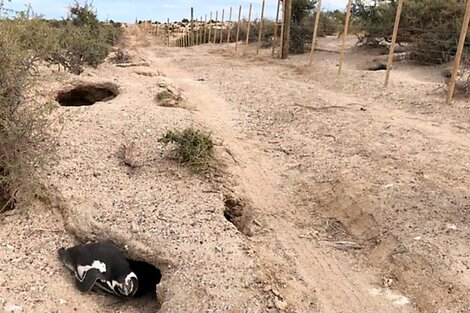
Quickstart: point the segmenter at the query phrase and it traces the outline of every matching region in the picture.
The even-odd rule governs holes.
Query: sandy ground
[[[120,95],[111,101],[80,108],[58,108],[65,121],[59,144],[59,163],[46,172],[43,178],[55,195],[49,202],[7,213],[0,222],[0,304],[6,312],[358,312],[470,312],[469,201],[470,102],[460,98],[451,106],[445,106],[440,67],[422,67],[409,63],[396,64],[389,89],[383,89],[384,72],[363,70],[374,55],[350,49],[343,74],[337,76],[337,41],[329,38],[319,42],[325,51],[316,53],[314,67],[307,67],[309,56],[294,56],[284,61],[272,59],[267,49],[258,57],[252,47],[235,52],[232,45],[207,45],[182,49],[158,45],[152,36],[132,30],[125,40],[139,66],[120,68],[108,62],[79,76],[43,73],[42,93],[46,99],[53,99],[58,91],[77,82],[110,82],[119,86]],[[132,257],[150,262],[162,269],[163,279],[157,290],[158,298],[124,302],[95,294],[81,294],[75,290],[69,273],[57,260],[56,251],[59,247],[89,240],[109,240],[121,246]],[[216,156],[221,169],[205,175],[195,175],[171,159],[171,152],[157,141],[166,131],[192,126],[210,131],[217,143]],[[229,196],[244,200],[245,228],[240,231],[224,217],[224,199]],[[177,107],[161,107],[154,102],[155,94],[168,87],[182,94]],[[123,163],[122,147],[134,145],[133,168]]]

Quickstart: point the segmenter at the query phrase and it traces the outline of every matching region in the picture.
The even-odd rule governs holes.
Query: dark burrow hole
[[[253,220],[253,216],[251,211],[246,204],[244,200],[225,195],[224,198],[224,207],[225,205],[224,213],[224,217],[230,222],[242,233],[248,236],[253,235],[251,228]]]
[[[89,106],[101,101],[104,102],[109,101],[115,98],[119,93],[118,88],[116,85],[109,83],[104,83],[100,84],[82,84],[77,86],[72,89],[63,90],[58,93],[56,100],[60,105],[65,106]]]
[[[377,64],[373,66],[368,68],[369,71],[378,71],[387,70],[387,64],[382,63],[378,63],[380,64]]]
[[[137,276],[139,283],[139,289],[133,297],[129,298],[119,298],[119,301],[112,303],[113,308],[116,312],[129,311],[131,308],[143,313],[157,312],[160,309],[161,305],[157,296],[157,286],[160,282],[162,277],[161,271],[152,264],[142,261],[127,259],[130,264],[131,269]],[[115,297],[107,293],[104,296]]]
[[[138,278],[139,284],[139,288],[134,297],[137,298],[147,297],[152,298],[156,298],[156,289],[161,280],[162,276],[161,272],[158,268],[151,264],[143,261],[139,261],[128,259],[131,269],[135,273]]]

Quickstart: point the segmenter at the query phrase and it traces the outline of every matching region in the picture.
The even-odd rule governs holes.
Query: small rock
[[[6,304],[4,308],[5,312],[14,313],[18,312],[22,312],[23,310],[23,308],[14,304]]]
[[[67,304],[67,301],[63,299],[59,299],[58,301],[60,305],[64,305]]]
[[[288,304],[286,304],[288,303],[282,300],[276,299],[274,300],[276,308],[278,308],[280,310],[284,310],[286,309]]]
[[[131,226],[131,232],[135,233],[139,233],[140,229],[139,225],[136,223],[132,223]]]
[[[454,224],[448,224],[446,225],[447,229],[452,230],[458,230],[458,227]]]
[[[272,292],[275,296],[280,297],[280,293],[276,290],[278,289],[272,288]]]

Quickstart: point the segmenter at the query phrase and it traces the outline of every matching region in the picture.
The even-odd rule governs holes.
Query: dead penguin
[[[132,297],[138,291],[138,279],[135,273],[131,269],[129,262],[118,248],[112,244],[102,243],[90,243],[68,248],[61,248],[58,250],[59,256],[65,266],[74,272],[76,277],[76,282],[78,289],[84,292],[89,291],[95,286],[109,293],[124,297]]]

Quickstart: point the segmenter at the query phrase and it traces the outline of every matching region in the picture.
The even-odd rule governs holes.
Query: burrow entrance
[[[137,292],[133,297],[127,298],[119,298],[119,301],[113,303],[115,313],[116,312],[125,312],[131,310],[136,310],[143,313],[151,313],[159,311],[162,306],[157,294],[157,286],[160,282],[162,277],[161,271],[155,266],[147,262],[130,259],[128,259],[131,269],[137,275],[139,286]],[[105,296],[110,297],[116,297],[106,292]]]
[[[143,261],[139,261],[128,259],[131,269],[136,275],[138,279],[139,284],[139,288],[134,297],[139,298],[143,297],[156,298],[156,289],[161,280],[162,276],[161,272],[158,268],[151,264]]]
[[[253,214],[253,210],[247,204],[245,200],[233,197],[234,196],[224,195],[224,206],[225,204],[224,214],[225,218],[230,222],[242,233],[248,236],[253,236],[252,227],[254,217]]]
[[[101,83],[99,84],[81,84],[72,88],[73,89],[67,89],[59,92],[56,98],[56,100],[60,105],[65,106],[70,106],[74,107],[83,106],[89,106],[94,104],[97,102],[104,102],[109,101],[115,98],[119,93],[118,87],[114,84],[110,83]]]
[[[387,70],[387,64],[383,63],[377,63],[372,66],[368,67],[367,71],[380,71]]]

